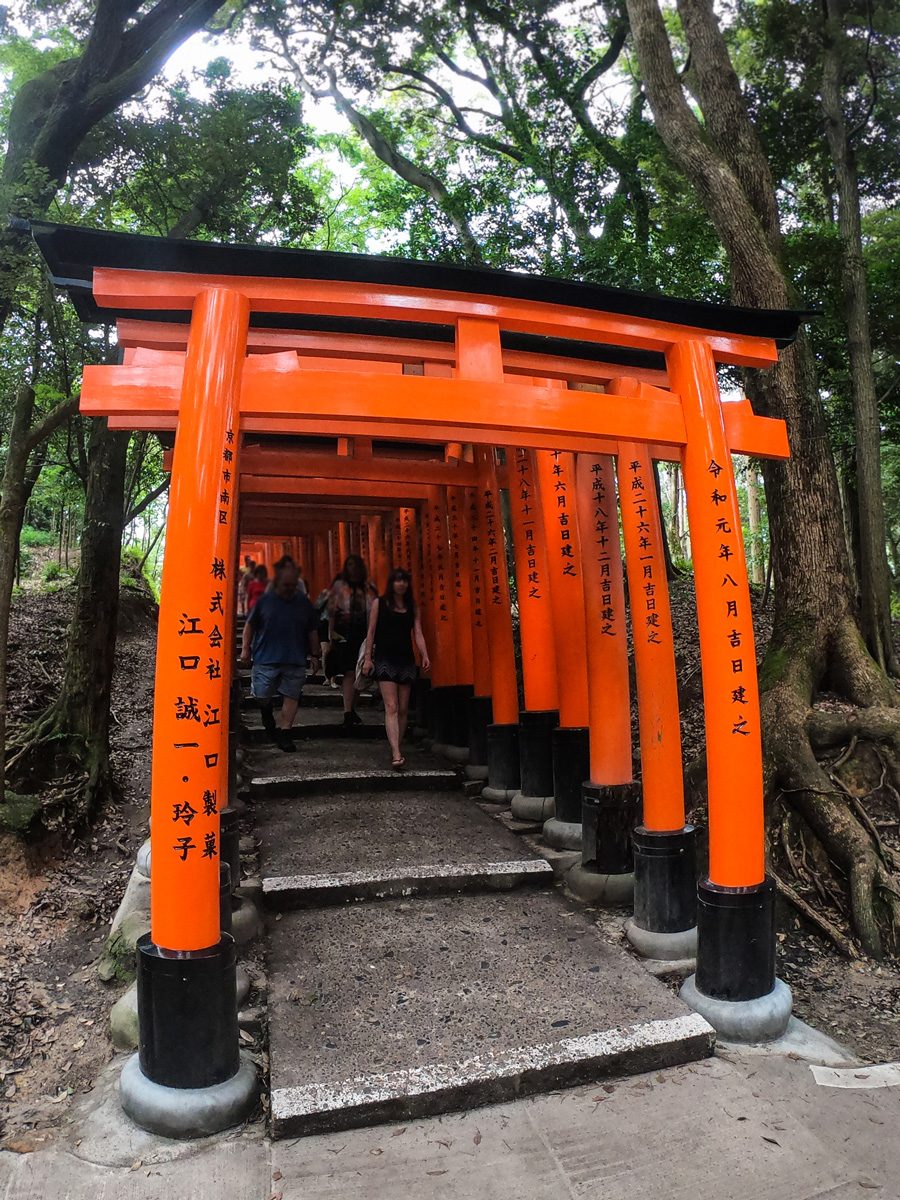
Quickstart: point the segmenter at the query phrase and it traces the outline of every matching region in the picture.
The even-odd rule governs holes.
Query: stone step
[[[256,830],[259,842],[263,894],[269,907],[278,908],[331,904],[397,896],[509,889],[526,884],[546,884],[553,878],[551,866],[459,792],[392,793],[310,795],[297,804],[261,801],[256,808]]]
[[[269,963],[270,1104],[273,1136],[282,1138],[391,1121],[402,1121],[615,1076],[636,1074],[707,1057],[715,1045],[712,1028],[622,950],[605,942],[587,914],[569,907],[555,890],[521,891],[394,900],[285,913],[271,929]]]
[[[344,706],[341,691],[331,689],[326,686],[313,684],[305,686],[300,703],[301,709],[310,708],[340,709]],[[379,698],[373,694],[363,693],[358,697],[357,704],[362,709],[377,707],[381,709]],[[247,711],[259,710],[259,702],[247,692],[241,698],[241,709]],[[272,699],[275,707],[280,707],[281,698],[277,696]]]
[[[348,728],[343,723],[342,714],[331,707],[321,708],[308,707],[301,705],[290,733],[295,740],[324,739],[385,739],[384,714],[369,707],[360,712],[362,723]],[[248,711],[242,721],[244,742],[251,746],[268,742],[268,735],[264,729],[258,711]]]
[[[452,790],[459,786],[460,774],[437,758],[414,746],[404,746],[407,767],[400,773],[390,767],[390,752],[385,739],[380,745],[368,738],[356,738],[351,735],[340,738],[302,740],[293,754],[267,746],[249,749],[249,788],[252,796],[288,798],[328,792],[363,792]]]

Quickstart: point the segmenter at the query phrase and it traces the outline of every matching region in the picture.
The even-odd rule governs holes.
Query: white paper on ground
[[[894,1063],[850,1068],[836,1068],[817,1065],[809,1066],[819,1086],[858,1089],[873,1089],[900,1085],[900,1063]]]

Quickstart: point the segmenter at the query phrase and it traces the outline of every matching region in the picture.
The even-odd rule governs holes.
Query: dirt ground
[[[101,983],[95,967],[140,846],[147,835],[150,765],[149,716],[151,712],[155,640],[155,608],[145,596],[123,590],[113,699],[112,757],[117,786],[116,798],[90,833],[70,846],[49,843],[36,852],[10,835],[0,835],[0,1075],[0,1146],[24,1151],[38,1145],[63,1116],[71,1095],[89,1090],[99,1070],[114,1054],[108,1034],[108,1010],[123,988]],[[10,709],[22,722],[39,714],[53,698],[64,651],[70,604],[68,589],[47,593],[29,593],[15,603],[10,639],[12,653]]]
[[[95,969],[110,923],[123,892],[139,846],[147,835],[155,612],[145,596],[124,595],[112,707],[114,718],[112,745],[118,794],[90,833],[71,846],[47,845],[38,850],[24,848],[16,838],[0,835],[0,1095],[0,1147],[28,1152],[52,1137],[74,1094],[89,1090],[99,1068],[114,1056],[107,1032],[109,1010],[122,988],[101,983]],[[794,990],[796,1014],[841,1041],[871,1062],[900,1060],[900,962],[848,961],[786,906],[779,906],[779,973]],[[52,697],[61,666],[69,606],[66,588],[51,593],[31,591],[15,603],[11,636],[11,707],[24,720],[39,714]],[[686,763],[702,751],[702,698],[692,585],[685,579],[672,587]],[[759,609],[756,622],[759,654],[763,652],[770,633],[771,611]],[[880,822],[892,818],[881,797],[874,799],[872,817]],[[691,815],[701,824],[705,814],[698,804]]]

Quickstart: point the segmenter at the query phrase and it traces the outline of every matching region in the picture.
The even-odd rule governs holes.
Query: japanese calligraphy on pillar
[[[514,472],[515,477],[510,486],[511,497],[518,505],[525,543],[527,588],[525,598],[533,600],[542,600],[544,584],[538,563],[536,539],[539,535],[536,527],[539,516],[531,455],[525,449],[515,449]]]
[[[633,637],[637,640],[640,636],[648,645],[661,645],[660,628],[660,614],[657,607],[657,593],[660,586],[665,586],[665,563],[660,561],[659,550],[652,536],[652,505],[656,505],[655,486],[651,476],[648,483],[647,471],[638,460],[630,460],[624,473],[620,470],[621,504],[629,509],[633,518],[628,524],[635,534],[640,572],[637,591],[629,579],[632,604]]]
[[[485,600],[479,525],[478,496],[476,489],[470,488],[465,491],[465,498],[471,543],[471,581],[472,619],[473,627],[477,630],[485,629]]]
[[[501,571],[506,572],[505,544],[500,537],[499,513],[497,509],[496,494],[489,486],[482,491],[482,500],[485,517],[486,543],[489,569],[489,575],[486,582],[488,603],[495,606],[503,606],[501,578]]]
[[[448,547],[445,503],[439,501],[431,506],[433,567],[434,577],[435,615],[442,628],[448,628],[451,623],[449,606],[450,600],[449,590]]]
[[[573,545],[573,526],[576,519],[574,497],[569,496],[569,472],[564,468],[560,450],[552,451],[553,464],[550,470],[552,478],[554,520],[557,526],[559,562],[560,574],[565,577],[576,577],[579,573]]]
[[[171,798],[173,834],[171,850],[182,864],[193,858],[218,858],[218,829],[220,764],[224,705],[223,664],[228,586],[232,515],[232,485],[235,433],[228,427],[221,450],[220,484],[218,489],[216,530],[207,576],[209,583],[208,599],[202,611],[181,611],[177,632],[177,678],[180,685],[171,700],[176,737],[172,744],[182,768]]]
[[[750,736],[749,723],[743,710],[747,704],[745,674],[756,671],[755,652],[751,643],[749,657],[744,642],[743,620],[750,615],[740,611],[739,582],[733,571],[733,561],[737,562],[739,571],[743,571],[742,546],[737,543],[742,531],[736,529],[729,514],[737,509],[733,471],[710,458],[707,468],[712,514],[711,518],[721,576],[719,603],[725,620],[723,653],[729,662],[733,678],[729,704],[731,733],[739,737]]]
[[[618,537],[618,523],[616,519],[616,498],[609,459],[591,461],[591,489],[590,506],[592,539],[599,568],[600,584],[600,631],[603,636],[615,638],[624,636],[625,626],[621,581],[621,555]],[[613,586],[618,579],[619,587]],[[584,543],[590,539],[583,536]]]
[[[461,489],[451,486],[447,491],[448,518],[450,541],[450,553],[452,564],[453,593],[456,601],[461,603],[464,599],[462,581],[463,571],[461,541],[462,530]]]

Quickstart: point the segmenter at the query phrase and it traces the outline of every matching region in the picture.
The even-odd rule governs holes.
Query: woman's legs
[[[355,672],[351,670],[345,673],[342,680],[343,706],[345,716],[352,713],[355,708],[356,697],[355,678]]]
[[[406,734],[408,722],[410,697],[411,693],[411,684],[398,684],[398,744],[402,744]]]
[[[385,725],[387,737],[391,748],[393,761],[398,763],[402,758],[400,747],[398,686],[395,682],[380,681],[379,685],[385,709]]]

